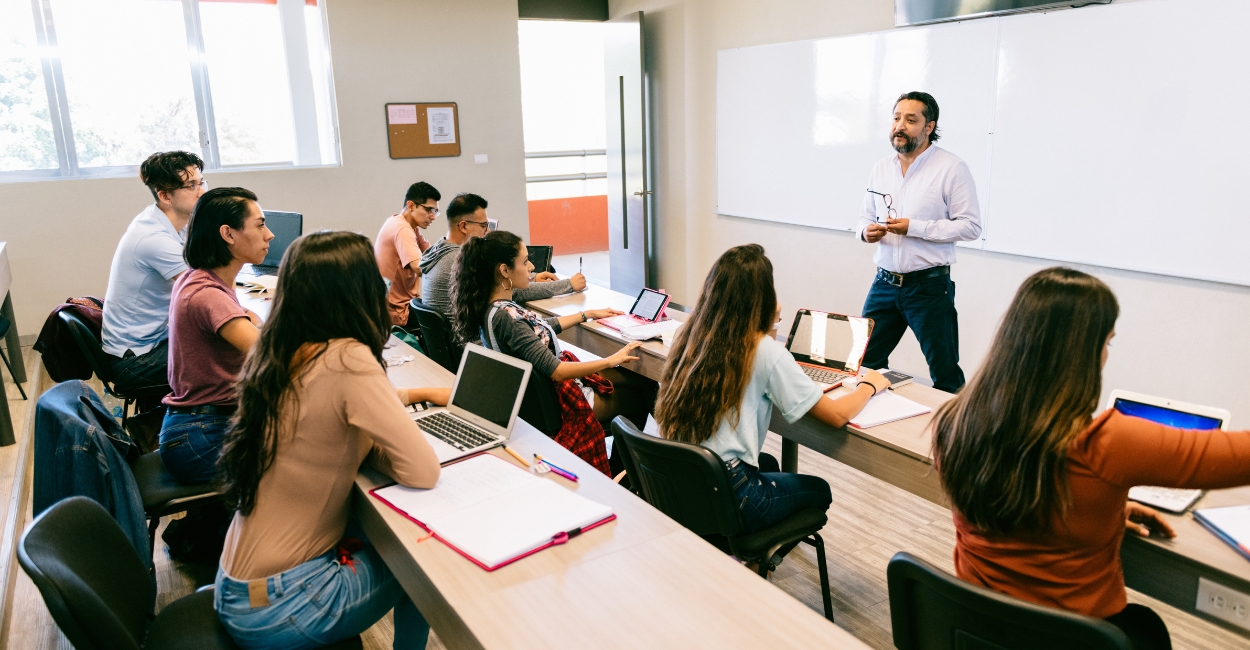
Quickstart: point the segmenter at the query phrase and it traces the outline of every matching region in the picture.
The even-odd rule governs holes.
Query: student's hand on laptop
[[[606,359],[610,362],[611,366],[615,366],[630,362],[639,358],[630,354],[632,352],[642,344],[638,341],[632,341],[616,353]]]
[[[1129,500],[1126,504],[1125,517],[1125,525],[1127,530],[1143,537],[1149,537],[1152,531],[1156,531],[1168,538],[1176,537],[1176,532],[1159,512],[1146,506]]]
[[[542,272],[536,274],[533,279],[534,282],[551,282],[558,281],[558,276],[554,273],[546,272]]]
[[[573,290],[578,292],[583,291],[586,287],[586,280],[583,274],[579,272],[569,278]]]
[[[583,312],[588,319],[593,319],[608,318],[617,315],[622,315],[624,312],[618,310],[607,308],[609,309],[590,310]]]

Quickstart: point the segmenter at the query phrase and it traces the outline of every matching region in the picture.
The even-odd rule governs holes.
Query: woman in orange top
[[[1102,387],[1102,370],[1118,313],[1118,303],[1107,285],[1090,275],[1066,268],[1051,268],[1036,273],[1021,286],[1003,320],[984,363],[964,390],[940,410],[935,420],[935,460],[953,508],[957,539],[954,562],[960,578],[1031,602],[1108,620],[1125,631],[1138,649],[1171,648],[1167,627],[1150,608],[1127,604],[1119,550],[1125,530],[1148,536],[1151,529],[1170,537],[1175,535],[1156,511],[1127,501],[1128,489],[1139,484],[1188,488],[1219,488],[1250,484],[1250,432],[1180,430],[1121,414],[1113,409],[1094,417]]]

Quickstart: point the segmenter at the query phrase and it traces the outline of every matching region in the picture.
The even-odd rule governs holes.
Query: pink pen
[[[545,464],[555,473],[571,481],[579,481],[579,477],[575,474],[559,467],[544,459],[540,455],[536,454],[534,456],[537,461]]]

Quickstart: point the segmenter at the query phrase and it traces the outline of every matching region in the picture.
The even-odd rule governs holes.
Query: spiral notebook
[[[442,468],[438,484],[432,489],[409,488],[397,484],[371,490],[373,495],[417,524],[445,544],[487,571],[491,571],[551,546],[565,543],[584,532],[615,519],[611,508],[585,498],[547,478],[536,476],[509,462],[490,454],[483,454]]]
[[[1201,524],[1248,559],[1250,559],[1250,505],[1205,508],[1194,511],[1194,518]]]

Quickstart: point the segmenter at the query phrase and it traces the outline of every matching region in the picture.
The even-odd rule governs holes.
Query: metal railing
[[[534,176],[527,176],[526,183],[533,183],[603,179],[607,178],[607,172],[591,172],[589,173],[580,173]],[[606,149],[596,150],[582,150],[534,152],[525,152],[525,159],[606,156]]]

